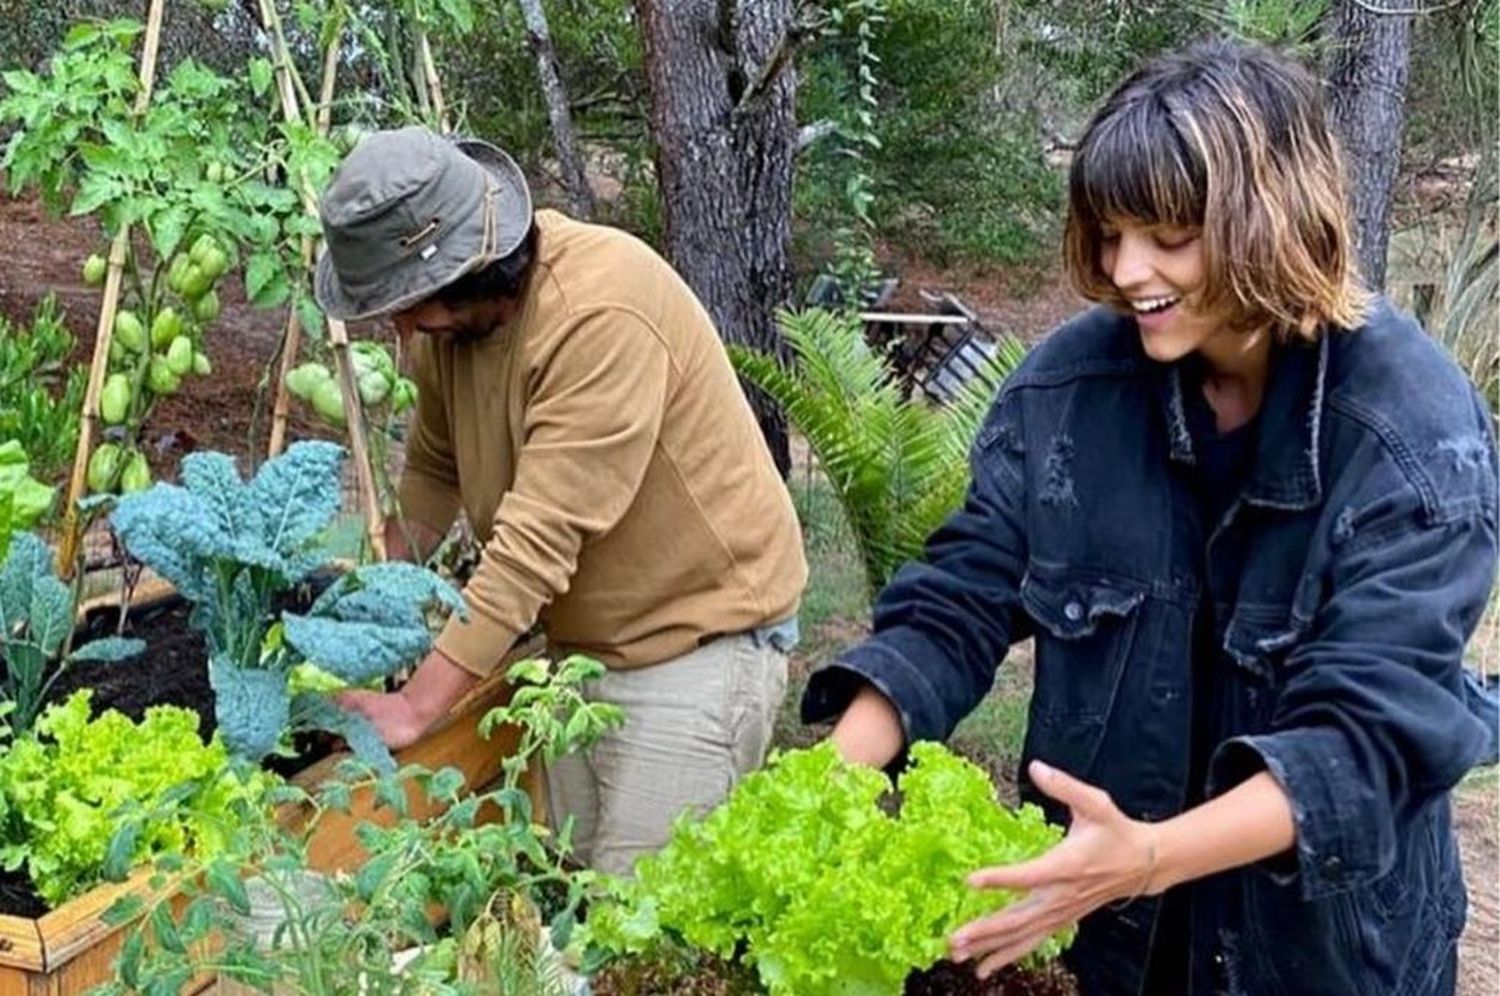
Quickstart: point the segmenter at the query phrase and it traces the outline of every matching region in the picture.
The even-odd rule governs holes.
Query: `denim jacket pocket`
[[[1142,582],[1085,570],[1057,567],[1032,561],[1020,585],[1022,607],[1036,624],[1036,674],[1025,753],[1085,778],[1093,764],[1137,633],[1141,605],[1148,591]]]

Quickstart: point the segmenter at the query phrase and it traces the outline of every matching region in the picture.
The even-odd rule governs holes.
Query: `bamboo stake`
[[[294,307],[289,311],[282,341],[282,349],[274,393],[274,403],[268,451],[268,457],[275,457],[284,449],[291,404],[285,378],[296,364],[300,350],[302,329],[299,315]],[[331,125],[331,106],[336,79],[339,50],[339,33],[335,32],[325,55],[316,127],[319,135],[327,136]],[[311,273],[315,254],[314,242],[310,236],[303,236],[301,244],[303,268]]]
[[[330,341],[333,347],[336,372],[340,385],[351,450],[356,470],[357,488],[365,514],[367,538],[376,560],[385,560],[384,524],[371,466],[362,408],[352,370],[347,329],[343,322],[329,317],[327,322]],[[292,65],[273,0],[261,0],[260,6],[264,25],[271,38],[276,57],[277,80],[283,112],[288,121],[294,123],[302,120],[292,79]],[[318,216],[316,199],[305,175],[297,178],[305,212],[314,219]]]
[[[437,73],[428,37],[425,32],[419,32],[418,43],[424,78],[435,117],[443,134],[449,134],[452,130],[446,111],[440,79]]]
[[[72,578],[81,538],[78,505],[86,489],[88,464],[91,456],[98,415],[99,398],[107,371],[109,351],[130,237],[129,224],[121,226],[111,245],[101,307],[96,330],[96,338],[80,423],[79,435],[65,509],[61,540],[57,557],[57,573],[64,579]],[[132,115],[138,119],[149,107],[154,83],[165,0],[151,0],[138,73],[140,86]]]

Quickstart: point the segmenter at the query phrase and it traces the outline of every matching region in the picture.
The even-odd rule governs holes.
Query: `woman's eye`
[[[1154,240],[1159,248],[1166,250],[1176,250],[1187,246],[1199,237],[1197,233],[1177,233],[1160,233],[1154,236]]]

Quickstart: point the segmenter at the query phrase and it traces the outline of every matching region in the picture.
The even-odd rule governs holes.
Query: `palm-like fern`
[[[997,385],[1019,361],[1024,350],[1012,340],[1003,341],[987,368],[946,405],[937,406],[920,397],[905,398],[879,356],[868,346],[856,317],[815,310],[782,313],[777,317],[794,359],[785,366],[773,356],[740,347],[730,347],[731,357],[741,376],[770,395],[804,437],[836,494],[857,541],[870,591],[878,591],[900,565],[919,555],[926,539],[961,502],[969,481],[968,453]]]

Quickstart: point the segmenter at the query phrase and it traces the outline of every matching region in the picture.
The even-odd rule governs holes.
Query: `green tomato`
[[[346,421],[342,395],[337,381],[330,378],[319,382],[313,389],[310,400],[315,410],[332,424],[342,426]]]
[[[100,445],[91,456],[87,468],[86,480],[89,490],[95,493],[104,493],[112,488],[120,468],[121,450],[117,444],[107,442]]]
[[[394,414],[400,414],[408,409],[415,403],[417,396],[417,387],[409,378],[399,377],[396,381],[391,393],[391,409]]]
[[[311,401],[313,392],[320,383],[333,380],[332,374],[322,363],[308,362],[300,365],[287,373],[285,380],[288,391],[294,396],[304,401]]]
[[[197,262],[193,261],[187,264],[180,282],[179,291],[183,298],[191,302],[196,302],[209,290],[213,279]]]
[[[358,377],[357,382],[358,392],[363,403],[370,406],[378,405],[387,397],[391,390],[393,382],[382,372],[370,372]]]
[[[199,264],[200,268],[212,278],[216,279],[228,269],[229,259],[226,253],[216,246],[205,252]]]
[[[193,303],[193,312],[196,319],[205,325],[211,324],[221,315],[221,306],[216,291],[208,290]]]
[[[166,363],[171,372],[181,377],[192,370],[194,353],[192,343],[187,336],[179,335],[171,341],[170,345],[165,354]]]
[[[126,348],[137,353],[144,351],[147,345],[147,337],[143,325],[134,312],[127,310],[122,310],[116,316],[113,327],[114,336],[119,339]]]
[[[147,376],[147,385],[152,392],[160,396],[168,396],[175,393],[180,385],[180,376],[174,372],[164,356],[156,355],[151,358]]]
[[[205,168],[205,179],[209,182],[215,184],[219,184],[223,182],[224,178],[224,168],[223,164],[217,161],[210,161]]]
[[[132,449],[120,477],[120,489],[123,494],[128,494],[142,491],[151,486],[152,479],[149,466],[143,453]]]
[[[184,252],[174,256],[169,266],[167,282],[170,290],[177,294],[182,294],[183,281],[192,262],[191,257]]]
[[[206,233],[199,236],[193,243],[189,253],[192,261],[201,265],[208,253],[218,248],[215,240],[212,235]]]
[[[107,273],[108,264],[104,257],[96,253],[89,256],[83,266],[82,274],[84,282],[89,286],[98,286],[103,284]]]
[[[128,414],[132,395],[130,377],[124,373],[109,374],[99,396],[99,414],[106,425],[118,425],[124,422]]]
[[[200,352],[193,353],[192,367],[193,373],[199,376],[209,376],[212,372],[212,366],[208,357],[204,354]]]
[[[166,307],[157,313],[152,323],[150,340],[153,348],[160,349],[165,347],[182,333],[182,322],[180,317],[172,307]]]

